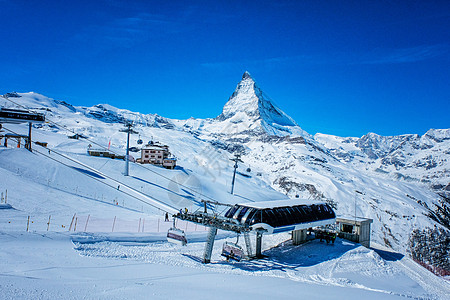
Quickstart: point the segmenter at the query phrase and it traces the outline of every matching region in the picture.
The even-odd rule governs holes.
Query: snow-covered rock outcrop
[[[223,126],[233,128],[232,134],[268,135],[281,136],[293,135],[296,136],[310,136],[300,128],[293,119],[273,104],[258,86],[247,70],[243,75],[235,90],[225,105],[221,114],[216,119]]]

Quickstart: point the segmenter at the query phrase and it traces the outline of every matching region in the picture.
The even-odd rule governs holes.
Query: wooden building
[[[88,150],[88,154],[91,156],[108,157],[114,159],[123,159],[126,157],[122,155],[117,155],[114,153],[107,151],[109,150],[97,149],[93,149],[89,148]]]

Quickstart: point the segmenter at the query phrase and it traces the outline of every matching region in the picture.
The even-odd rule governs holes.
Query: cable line
[[[137,164],[137,166],[144,168],[144,169],[153,173],[169,181],[190,191],[196,194],[201,197],[209,199],[213,201],[217,201],[217,200],[194,189],[190,187],[176,181],[168,177],[148,168],[141,164]],[[74,134],[81,136],[81,138],[89,141],[89,143],[94,144],[101,148],[113,153],[117,155],[121,154],[106,148],[106,147],[92,140],[92,137],[85,137],[84,135],[80,135],[72,129],[70,129],[65,126],[53,121],[46,118],[46,121],[57,126],[62,129],[66,130]],[[3,96],[3,98],[7,100],[16,105],[21,107],[29,112],[36,113],[35,111],[8,98]]]
[[[81,166],[86,167],[107,178],[120,184],[136,193],[140,194],[153,200],[160,203],[160,204],[169,208],[173,211],[172,212],[177,211],[177,208],[175,208],[161,200],[160,200],[155,197],[146,195],[142,192],[138,191],[132,187],[121,182],[96,170],[95,169],[69,157],[56,151],[52,149],[51,151]],[[47,155],[40,151],[34,149],[33,151],[38,153],[45,157],[46,157],[54,161],[72,169],[101,183],[116,190],[117,188],[95,177],[73,167],[48,155]],[[170,212],[155,205],[147,202],[123,190],[117,190],[141,202],[161,210],[165,212]],[[6,130],[12,133],[17,134],[17,133],[10,129],[4,128]],[[36,141],[31,141],[34,142],[36,145]]]

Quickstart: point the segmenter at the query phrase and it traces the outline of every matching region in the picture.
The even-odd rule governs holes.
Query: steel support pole
[[[253,255],[251,246],[251,242],[250,237],[248,232],[244,232],[244,238],[247,250],[247,254],[250,259]]]
[[[131,128],[130,126],[127,131],[127,141],[126,156],[125,158],[126,162],[125,167],[125,171],[124,175],[127,176],[129,176],[129,144]]]
[[[236,160],[234,167],[234,171],[232,181],[231,193],[232,195],[234,191],[234,187],[236,172],[237,166],[237,162]]]
[[[31,140],[32,124],[33,123],[29,122],[29,126],[28,141],[28,149],[31,153],[32,149],[32,148],[31,144],[32,144]]]
[[[231,193],[232,195],[234,192],[234,187],[236,174],[236,170],[238,167],[238,162],[244,162],[240,159],[240,155],[239,154],[235,154],[235,158],[231,159],[230,160],[235,162],[234,166],[234,170],[232,182]]]
[[[213,227],[210,227],[209,230],[208,234],[205,248],[204,255],[203,263],[205,264],[210,263],[211,259],[212,252],[216,234],[217,234],[217,228]]]
[[[256,234],[256,257],[258,258],[262,258],[262,236],[263,234],[261,232],[257,231]]]

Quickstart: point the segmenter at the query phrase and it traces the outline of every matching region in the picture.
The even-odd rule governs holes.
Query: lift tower
[[[119,130],[122,132],[127,132],[127,144],[126,148],[125,165],[125,170],[124,175],[127,176],[129,175],[129,151],[130,145],[129,147],[130,133],[137,134],[139,133],[137,132],[132,129],[133,125],[133,124],[128,122],[128,123],[125,124],[126,129]]]
[[[238,167],[238,162],[244,163],[243,162],[240,158],[240,156],[239,154],[235,154],[235,158],[231,159],[230,160],[235,162],[234,167],[234,171],[232,181],[231,194],[233,194],[234,190],[234,185],[235,181],[236,171]]]

